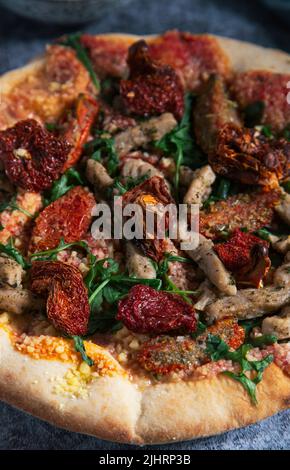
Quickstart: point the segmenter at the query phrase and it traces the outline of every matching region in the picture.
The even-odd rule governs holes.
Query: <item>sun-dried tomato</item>
[[[156,374],[167,374],[171,372],[183,370],[189,372],[206,363],[210,362],[210,358],[206,351],[208,335],[210,334],[218,336],[232,349],[237,349],[244,343],[245,337],[245,329],[238,325],[236,320],[227,318],[219,321],[214,325],[208,328],[206,332],[195,340],[188,337],[181,336],[179,337],[161,336],[151,339],[143,344],[137,356],[137,360],[143,368]]]
[[[200,219],[199,224],[200,228],[200,232],[208,238],[215,239],[220,237],[221,231],[226,230],[230,232],[237,228],[245,228],[249,231],[255,231],[262,227],[271,225],[274,214],[274,206],[278,204],[280,200],[280,192],[276,191],[270,191],[268,192],[259,192],[239,194],[232,196],[225,200],[219,201],[210,205],[208,209],[200,211]]]
[[[287,95],[289,91],[287,85],[290,81],[290,74],[285,74],[275,73],[264,70],[254,70],[240,73],[235,76],[231,86],[231,90],[234,98],[242,109],[258,101],[263,102],[264,107],[261,124],[265,124],[270,125],[273,130],[281,131],[290,121],[290,107],[287,101]]]
[[[258,184],[270,188],[277,188],[279,185],[279,181],[290,174],[290,143],[283,139],[271,139],[266,137],[259,133],[254,129],[246,129],[231,123],[227,123],[218,133],[216,146],[214,151],[209,156],[209,160],[215,172],[246,184],[254,185]]]
[[[31,277],[31,290],[39,295],[47,295],[47,301],[46,308],[48,318],[56,328],[69,335],[85,335],[87,331],[90,312],[87,289],[83,281],[82,274],[76,267],[57,261],[37,261],[32,264],[30,275]]]
[[[220,258],[227,269],[231,271],[236,271],[240,269],[249,263],[251,259],[251,251],[254,246],[259,245],[267,247],[270,246],[268,242],[250,233],[246,232],[236,229],[232,234],[229,240],[225,242],[215,244],[214,248]]]
[[[159,336],[144,343],[137,357],[139,364],[146,370],[159,375],[163,375],[182,370],[190,371],[208,361],[204,349],[200,348],[199,344],[190,338],[163,336]]]
[[[129,50],[128,63],[130,70],[129,79],[120,81],[120,92],[125,105],[129,111],[137,115],[146,116],[171,112],[178,120],[182,117],[184,110],[184,92],[183,87],[179,78],[175,71],[169,66],[165,65],[161,65],[152,61],[145,41],[141,40],[132,45]]]
[[[118,309],[117,319],[122,321],[128,329],[138,333],[162,333],[177,330],[183,330],[191,332],[195,330],[197,322],[194,307],[183,300],[181,296],[161,291],[157,291],[149,286],[139,284],[131,288],[127,297],[119,302]]]
[[[193,91],[197,91],[204,82],[208,79],[211,74],[217,74],[224,77],[228,76],[230,71],[229,60],[227,56],[220,46],[215,38],[205,35],[195,35],[188,33],[176,31],[169,31],[162,35],[150,40],[149,47],[150,54],[153,59],[173,67],[180,77],[186,89]]]
[[[92,210],[95,204],[95,200],[93,194],[81,186],[77,186],[69,191],[64,195],[46,207],[40,214],[35,221],[35,225],[32,234],[29,251],[34,252],[51,249],[56,247],[62,238],[67,243],[78,241],[87,233],[92,219]]]
[[[236,319],[232,318],[224,318],[224,319],[217,321],[214,325],[210,326],[207,330],[202,336],[198,338],[198,341],[205,341],[209,334],[219,336],[230,348],[237,349],[244,343],[245,339],[245,329],[239,325]]]
[[[5,171],[10,181],[14,184],[29,191],[40,191],[49,188],[54,180],[58,178],[62,170],[65,161],[70,150],[70,146],[64,139],[58,138],[51,133],[42,128],[35,120],[29,119],[30,120],[19,121],[15,126],[0,132],[0,155],[5,167]]]
[[[82,152],[83,146],[88,139],[91,128],[95,120],[99,110],[99,105],[97,101],[89,95],[81,94],[73,105],[59,123],[62,137],[72,146],[63,168],[64,171],[76,164],[80,157]]]
[[[163,209],[168,205],[174,203],[167,186],[163,178],[159,176],[155,176],[148,179],[123,195],[121,200],[123,208],[129,204],[138,204],[142,210],[143,238],[136,240],[136,242],[144,252],[148,256],[158,262],[163,257],[164,249],[164,238],[157,236],[159,227],[168,229],[169,217],[169,213]],[[153,212],[154,222],[154,234],[150,231],[147,225],[148,216],[146,220],[146,212],[149,216],[149,210]],[[138,212],[135,216],[138,217]]]

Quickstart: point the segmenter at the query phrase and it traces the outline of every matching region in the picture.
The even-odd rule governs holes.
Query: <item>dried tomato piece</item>
[[[245,184],[254,185],[258,184],[270,188],[277,188],[279,185],[279,181],[290,174],[290,143],[283,139],[270,139],[262,135],[254,129],[246,129],[231,123],[227,123],[219,132],[217,138],[216,148],[209,156],[209,160],[215,172],[217,173],[239,181]]]
[[[92,219],[92,210],[95,204],[95,200],[93,194],[81,186],[77,186],[46,207],[40,214],[35,221],[35,225],[33,229],[29,251],[34,252],[48,250],[56,247],[62,238],[67,243],[78,241],[87,233]]]
[[[150,340],[143,344],[141,349],[137,357],[139,363],[145,370],[162,375],[181,370],[190,371],[208,361],[204,350],[200,347],[198,343],[192,339],[180,337],[161,336]]]
[[[250,233],[244,232],[238,229],[235,229],[230,238],[230,239],[225,242],[215,244],[214,248],[221,260],[228,270],[232,271],[236,271],[248,264],[251,258],[251,249],[257,245],[261,245],[266,247],[270,246],[268,242]]]
[[[239,325],[236,319],[232,318],[224,318],[224,319],[217,321],[214,325],[210,326],[202,337],[198,337],[198,341],[205,341],[209,334],[219,336],[230,348],[237,349],[244,343],[245,339],[245,329]]]
[[[71,146],[63,139],[58,138],[51,133],[42,128],[35,120],[28,120],[20,121],[10,128],[0,132],[0,155],[3,161],[6,173],[10,181],[14,184],[28,191],[40,191],[49,188],[54,180],[58,178],[61,172]]]
[[[263,114],[261,124],[265,124],[270,125],[273,130],[280,131],[290,122],[290,107],[287,101],[287,95],[289,91],[287,85],[290,80],[290,74],[285,74],[275,73],[263,70],[255,70],[236,74],[232,83],[231,88],[234,98],[238,103],[242,109],[258,101],[263,102],[264,106]]]
[[[215,38],[207,35],[195,35],[188,33],[176,31],[169,31],[164,34],[150,41],[149,48],[150,54],[153,60],[156,60],[168,65],[175,69],[182,81],[186,89],[196,92],[211,74],[218,74],[227,78],[230,72],[229,59],[220,46]]]
[[[175,204],[175,203],[170,194],[167,186],[163,178],[159,176],[153,176],[131,190],[126,192],[120,200],[124,208],[128,204],[138,204],[142,210],[143,238],[136,241],[145,254],[158,262],[163,256],[165,239],[157,236],[159,224],[164,224],[165,231],[168,229],[169,213],[163,210],[169,204]],[[149,210],[153,212],[154,219],[156,223],[154,223],[154,233],[149,232],[146,222],[146,211],[148,216]]]
[[[62,171],[64,171],[76,164],[80,157],[82,152],[83,146],[88,139],[91,128],[95,120],[99,110],[99,105],[97,101],[89,95],[81,94],[76,101],[73,106],[65,115],[62,119],[59,124],[62,129],[61,133],[63,137],[71,146],[71,150],[65,163]]]
[[[149,286],[139,284],[131,288],[127,297],[119,302],[118,309],[117,319],[122,321],[128,329],[138,333],[162,333],[181,329],[192,332],[196,329],[197,320],[193,306],[183,300],[181,296],[161,291],[157,291]]]
[[[175,71],[169,66],[165,65],[161,65],[152,61],[145,41],[141,40],[132,45],[129,50],[128,63],[130,70],[129,79],[120,81],[120,92],[126,107],[133,113],[142,116],[148,116],[156,114],[161,114],[165,112],[171,112],[177,119],[181,119],[184,111],[184,92],[183,87],[179,78]]]
[[[90,312],[87,289],[83,281],[81,272],[73,266],[57,261],[37,261],[32,264],[30,275],[31,277],[31,290],[39,295],[48,295],[46,308],[48,317],[56,328],[69,335],[85,335],[87,331]]]
[[[219,321],[214,325],[208,328],[206,332],[195,340],[188,337],[181,336],[176,338],[168,336],[161,336],[151,339],[143,344],[137,356],[137,360],[143,368],[156,374],[167,374],[171,372],[183,370],[189,372],[206,363],[210,362],[210,359],[206,352],[206,343],[209,334],[219,336],[231,349],[236,349],[244,343],[245,337],[245,330],[233,319],[224,319]]]
[[[230,232],[237,228],[245,228],[249,231],[255,231],[262,227],[271,225],[274,214],[274,207],[279,203],[281,195],[279,191],[270,191],[268,192],[258,192],[239,194],[232,196],[225,200],[219,201],[210,205],[208,209],[200,211],[200,232],[208,238],[215,239],[219,238],[221,231],[226,230]]]

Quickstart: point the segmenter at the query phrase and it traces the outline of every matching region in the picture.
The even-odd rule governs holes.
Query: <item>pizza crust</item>
[[[151,385],[140,388],[125,376],[103,377],[97,379],[88,385],[88,396],[78,398],[54,393],[55,381],[63,378],[71,366],[60,361],[36,360],[15,350],[6,331],[0,329],[0,399],[51,423],[69,430],[88,434],[112,441],[141,444],[162,443],[183,440],[217,434],[254,423],[290,406],[290,378],[280,368],[273,364],[266,370],[262,381],[258,386],[258,406],[252,405],[248,395],[240,384],[223,375],[193,381]],[[282,51],[268,49],[248,43],[226,38],[216,38],[231,60],[234,70],[241,71],[260,68],[280,72],[290,72],[290,56]],[[0,90],[2,98],[19,82],[28,76],[37,72],[43,65],[43,59],[39,58],[25,67],[8,73],[0,78]],[[138,36],[113,34],[114,38],[125,42],[129,45],[136,40]]]

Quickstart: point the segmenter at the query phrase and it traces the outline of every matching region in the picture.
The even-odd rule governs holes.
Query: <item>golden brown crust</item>
[[[263,380],[258,387],[258,406],[252,405],[247,394],[241,385],[227,377],[220,375],[214,378],[166,384],[159,384],[142,387],[137,386],[124,376],[106,377],[99,378],[88,385],[89,396],[76,398],[54,393],[55,384],[64,377],[71,365],[62,362],[37,360],[15,351],[5,330],[0,330],[0,398],[9,403],[52,423],[70,430],[94,435],[107,440],[142,444],[175,441],[216,434],[255,422],[288,407],[290,403],[290,378],[279,368],[273,364],[266,370]],[[290,57],[285,53],[226,38],[218,38],[219,43],[229,56],[235,71],[240,71],[259,68],[282,72],[289,71]],[[6,74],[0,80],[0,90],[3,98],[16,84],[43,66],[43,60],[39,59],[26,67]],[[136,36],[122,35],[114,35],[118,40],[123,41],[128,45],[136,40]]]

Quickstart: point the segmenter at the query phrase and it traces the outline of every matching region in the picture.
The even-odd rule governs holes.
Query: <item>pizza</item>
[[[216,434],[256,422],[290,406],[290,178],[290,58],[286,53],[220,37],[172,31],[156,36],[140,37],[116,34],[93,36],[82,34],[63,36],[47,47],[45,54],[24,67],[1,76],[0,151],[1,168],[0,257],[0,399],[61,427],[114,441],[140,444],[169,442]],[[134,204],[142,216],[150,207],[155,215],[169,204],[177,208],[185,204],[187,226],[193,205],[200,211],[196,246],[182,250],[183,234],[171,236],[165,216],[165,237],[158,237],[156,224],[150,233],[141,224],[141,237],[95,236],[96,215],[101,206],[113,219],[115,210]]]

